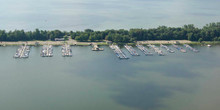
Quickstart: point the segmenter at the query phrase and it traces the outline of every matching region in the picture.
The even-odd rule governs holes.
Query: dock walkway
[[[197,53],[200,51],[196,49],[187,44],[184,44],[184,48],[185,47],[194,52]]]
[[[152,48],[159,56],[165,56],[165,55],[162,50],[161,50],[157,47],[154,45],[149,44],[148,47]]]
[[[178,45],[173,44],[173,47],[180,51],[180,52],[184,53],[188,52],[186,50],[181,47],[177,46]]]
[[[72,57],[72,50],[70,46],[71,45],[63,45],[61,49],[62,55],[64,57]]]
[[[53,50],[52,45],[43,45],[41,52],[41,56],[44,57],[52,57],[53,55]]]
[[[136,45],[140,51],[141,50],[146,56],[152,56],[154,54],[150,52],[147,48],[142,45],[138,45],[140,44]]]
[[[30,47],[25,44],[24,46],[20,46],[17,50],[14,56],[12,57],[17,58],[28,58],[29,56],[30,51]]]
[[[99,48],[97,44],[93,44],[92,47],[92,51],[103,51],[105,49],[103,48]]]
[[[110,45],[110,47],[114,52],[119,59],[128,59],[128,57],[123,53],[125,52],[121,52],[123,51],[116,45]]]
[[[139,55],[136,51],[132,46],[125,45],[124,47],[125,47],[132,56],[139,56]]]
[[[165,45],[161,44],[160,47],[165,49],[166,50],[168,51],[166,52],[172,53],[176,52]]]

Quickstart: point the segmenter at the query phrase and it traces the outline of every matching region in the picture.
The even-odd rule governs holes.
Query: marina
[[[43,45],[41,52],[41,56],[44,57],[52,57],[53,55],[53,50],[52,45]]]
[[[63,45],[61,49],[62,55],[64,57],[72,57],[72,50],[70,46],[71,45]]]
[[[211,48],[204,46],[196,46],[200,53],[189,52],[185,54],[175,50],[175,54],[170,54],[166,56],[159,56],[146,46],[142,45],[155,54],[152,56],[145,56],[142,51],[136,50],[141,55],[137,57],[129,57],[131,56],[123,46],[120,49],[130,58],[126,60],[119,59],[111,49],[107,46],[102,46],[105,50],[102,52],[97,52],[91,51],[91,46],[71,46],[73,54],[73,57],[62,57],[61,52],[62,46],[53,46],[53,57],[41,57],[40,54],[42,46],[36,47],[31,46],[30,51],[29,58],[25,59],[18,59],[12,58],[19,46],[12,46],[0,47],[1,53],[1,81],[2,93],[7,94],[7,96],[14,96],[13,100],[9,97],[0,98],[2,102],[6,101],[10,106],[11,102],[16,103],[22,100],[21,104],[25,110],[33,109],[28,107],[26,107],[27,99],[39,110],[48,110],[48,104],[43,107],[38,107],[39,104],[51,102],[49,106],[62,104],[69,107],[69,102],[74,105],[73,109],[80,110],[86,109],[84,108],[74,107],[78,105],[81,107],[79,100],[86,99],[83,103],[91,103],[94,99],[88,96],[87,94],[94,95],[95,100],[99,100],[100,102],[108,105],[109,101],[116,100],[108,97],[112,95],[122,98],[128,97],[128,101],[134,98],[140,98],[147,94],[147,97],[143,99],[146,103],[156,99],[151,97],[153,93],[163,91],[168,92],[163,88],[168,88],[169,94],[173,95],[173,97],[163,97],[159,99],[163,100],[170,101],[173,106],[173,101],[180,102],[180,104],[189,104],[186,102],[182,102],[184,98],[193,98],[190,96],[198,95],[201,97],[207,95],[207,92],[201,94],[200,90],[197,90],[196,86],[202,86],[206,90],[207,86],[211,87],[209,92],[212,97],[219,97],[219,91],[217,82],[220,76],[218,73],[220,64],[218,63],[220,59],[220,46],[214,46]],[[118,110],[148,110],[148,108],[140,109],[129,108],[122,109],[121,106],[115,109],[110,107],[116,105],[110,105],[106,107],[99,106],[101,109],[95,107],[91,110],[113,109]],[[51,96],[51,95],[57,95],[56,99],[58,102],[53,102],[45,96]],[[114,90],[111,92],[102,96],[101,97],[106,100],[100,100],[99,96],[105,91],[109,91],[109,89]],[[112,92],[127,94],[126,97],[120,97],[119,94],[113,95]],[[196,102],[200,100],[207,100],[208,103],[207,97],[203,99],[196,97],[194,101]],[[205,85],[203,83],[199,85],[197,84],[203,80],[209,84]],[[28,89],[31,94],[28,96],[24,89]],[[9,110],[15,110],[20,107],[19,105]],[[175,88],[184,86],[185,87],[181,88],[181,92]],[[32,99],[42,98],[41,102]],[[207,56],[213,56],[208,58],[210,61],[207,65]],[[116,89],[116,84],[118,88],[128,88],[121,90]],[[136,97],[130,97],[134,94],[140,94]],[[4,110],[7,106],[4,109],[5,103],[0,106]],[[176,95],[182,96],[177,98],[173,99]],[[128,94],[123,92],[126,91],[132,91]],[[138,103],[142,103],[143,100],[138,100]],[[84,90],[86,94],[80,95]],[[151,84],[151,81],[155,81],[156,83]],[[164,110],[171,110],[170,107]],[[214,67],[216,71],[211,71]],[[69,98],[68,100],[64,100],[64,98]],[[174,49],[171,44],[170,48]],[[200,65],[202,64],[201,68],[197,66]],[[91,94],[87,93],[92,90]],[[179,109],[177,106],[174,110]],[[60,108],[64,110],[69,110],[68,109]],[[155,46],[159,48],[159,44]],[[197,68],[195,71],[191,69]],[[212,86],[216,84],[218,87]],[[137,89],[141,89],[142,93]],[[195,92],[187,92],[193,90]],[[36,94],[36,91],[41,94]],[[109,98],[109,100],[108,100],[104,98]],[[91,104],[97,104],[96,102]],[[158,84],[162,86],[157,86]]]
[[[153,56],[153,52],[152,54],[147,48],[142,45],[138,45],[140,44],[136,45],[140,51],[141,50],[146,56]]]
[[[124,47],[125,47],[132,56],[139,56],[139,55],[136,51],[132,46],[125,45]]]
[[[129,59],[120,48],[116,45],[110,45],[110,47],[114,52],[119,59]]]
[[[173,47],[180,51],[180,52],[184,53],[188,52],[186,50],[181,47],[177,46],[178,45],[173,44]]]
[[[166,54],[161,50],[162,48],[166,50],[166,51],[170,53],[172,53],[176,52],[167,46],[162,44],[161,43],[160,48],[156,46],[151,44],[147,45],[149,48],[149,49],[143,45],[137,44],[137,48],[141,51],[147,56],[153,56],[153,52],[152,54],[151,49],[153,51],[160,56],[165,56]],[[30,46],[25,45],[21,45],[17,50],[14,56],[12,57],[17,58],[29,58]],[[41,50],[40,52],[40,56],[43,57],[53,57],[53,46],[48,44],[49,45],[43,45]],[[122,51],[118,45],[109,45],[109,46],[114,52],[119,59],[129,59],[126,54]],[[66,44],[65,44],[61,46],[61,55],[64,57],[72,57],[72,50],[70,45]],[[124,45],[124,47],[128,52],[130,54],[133,56],[140,56],[140,55],[132,46],[128,45]],[[177,45],[173,44],[173,47],[180,51],[180,52],[185,53],[186,53],[186,50],[181,47]],[[186,44],[184,44],[184,48],[185,47],[190,50],[196,53],[199,52],[198,50]],[[105,49],[103,48],[99,48],[98,45],[94,44],[92,50],[95,51],[101,51]],[[151,50],[149,50],[150,48]],[[95,48],[97,49],[94,49]],[[97,50],[98,49],[100,50]]]
[[[99,48],[97,44],[92,44],[92,51],[103,51],[104,49],[103,48]]]
[[[220,19],[220,0],[1,0],[0,5],[0,74],[0,110],[220,110]]]
[[[165,56],[165,55],[162,50],[161,50],[157,47],[154,45],[149,44],[148,47],[149,47],[155,51],[159,56]]]
[[[172,53],[176,52],[168,47],[168,46],[161,44],[160,47],[165,49],[166,50],[168,51],[166,52]]]
[[[197,53],[200,51],[196,49],[187,44],[184,44],[185,47],[194,52]]]
[[[24,46],[20,46],[17,50],[15,55],[12,57],[17,58],[28,58],[29,57],[30,47],[25,44]]]

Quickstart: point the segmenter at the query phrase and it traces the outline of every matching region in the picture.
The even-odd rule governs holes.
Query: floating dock
[[[119,59],[130,59],[123,53],[125,52],[121,52],[123,51],[116,45],[110,45],[110,47],[114,52]]]
[[[148,47],[152,48],[159,56],[165,56],[165,55],[162,50],[161,50],[157,47],[154,45],[149,44]]]
[[[197,53],[200,51],[196,49],[187,44],[184,44],[184,48],[185,47],[194,52]]]
[[[15,55],[12,57],[17,58],[28,58],[29,56],[30,51],[30,47],[25,44],[24,46],[20,46],[17,50]]]
[[[44,57],[52,57],[53,55],[53,50],[52,45],[43,45],[41,52],[41,56]]]
[[[70,46],[71,45],[63,45],[61,49],[62,53],[62,56],[65,57],[72,57],[72,50]]]
[[[154,54],[152,53],[146,48],[142,45],[138,45],[140,44],[136,45],[140,51],[141,50],[146,56],[152,56]]]
[[[99,48],[97,44],[93,44],[92,47],[92,51],[103,51],[105,49],[103,48]]]
[[[165,45],[161,44],[160,47],[166,49],[168,51],[166,52],[172,53],[176,52]]]
[[[180,52],[184,53],[188,52],[186,50],[181,47],[177,46],[178,45],[173,44],[173,47],[180,51]]]
[[[132,56],[140,56],[132,46],[131,46],[126,45],[124,46]]]

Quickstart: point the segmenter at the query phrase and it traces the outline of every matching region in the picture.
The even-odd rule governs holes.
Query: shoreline
[[[25,41],[9,42],[0,42],[0,46],[14,46],[26,44],[30,46],[36,46],[36,42],[37,42],[37,45],[49,45],[47,44],[51,45],[58,46],[66,44],[73,46],[89,46],[93,44],[101,45],[105,46],[103,45],[109,45],[108,43],[104,41],[102,42],[78,42],[74,40],[70,40],[70,41]],[[215,45],[220,44],[220,42],[216,41],[204,41],[200,43],[201,42],[194,42],[186,40],[156,40],[152,41],[154,40],[150,40],[148,41],[138,41],[135,43],[120,43],[123,44],[133,45],[140,44],[146,45],[149,44],[164,44],[168,45],[175,44],[188,44],[197,45],[210,44]]]
[[[40,45],[38,46],[47,45],[51,45],[58,46],[66,44],[73,46],[71,45],[82,46],[89,46],[93,44],[102,45],[109,45],[105,42],[79,42],[72,40],[70,41],[25,41],[9,42],[0,42],[0,46],[14,46],[21,45],[25,44],[29,46],[33,46]]]

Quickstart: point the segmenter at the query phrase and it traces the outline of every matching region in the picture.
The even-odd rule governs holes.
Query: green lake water
[[[102,47],[106,50],[99,52],[91,51],[91,47],[87,46],[72,46],[73,57],[69,58],[65,58],[61,56],[61,46],[54,47],[54,56],[50,58],[44,58],[40,57],[40,53],[41,47],[31,47],[30,57],[27,59],[14,59],[13,56],[18,46],[8,46],[6,47],[0,47],[0,110],[219,110],[220,106],[220,62],[220,46],[207,47],[195,46],[201,52],[195,53],[189,51],[186,53],[181,53],[176,50],[176,53],[163,56],[145,56],[136,48],[141,55],[136,57],[129,55],[127,51],[124,48],[122,49],[130,59],[126,60],[119,60],[111,49],[106,46]]]

